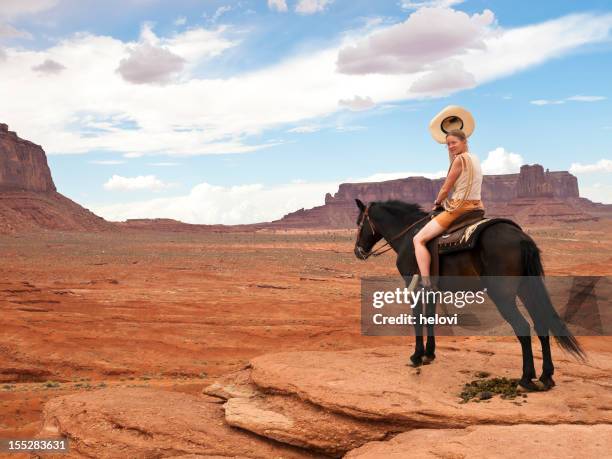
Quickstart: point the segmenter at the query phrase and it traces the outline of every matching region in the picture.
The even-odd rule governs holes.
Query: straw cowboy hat
[[[473,133],[475,126],[474,119],[470,112],[459,106],[451,105],[446,107],[435,116],[431,121],[429,127],[431,133],[433,137],[437,142],[442,144],[446,143],[446,133],[454,129],[461,129],[466,135],[468,137]]]

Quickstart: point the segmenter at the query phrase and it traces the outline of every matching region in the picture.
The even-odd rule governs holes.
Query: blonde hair
[[[465,132],[460,129],[454,129],[446,133],[446,137],[451,136],[457,137],[459,140],[463,141],[467,141],[467,137],[465,133]]]

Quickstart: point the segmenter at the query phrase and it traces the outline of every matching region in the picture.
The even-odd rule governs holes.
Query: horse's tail
[[[540,251],[533,240],[531,238],[521,241],[521,252],[523,268],[523,276],[527,276],[523,282],[523,287],[521,296],[526,306],[532,310],[534,319],[540,321],[540,325],[545,326],[547,331],[552,332],[558,344],[565,350],[578,359],[584,361],[586,360],[586,355],[579,344],[555,309],[552,303],[543,280],[544,270],[541,262]]]

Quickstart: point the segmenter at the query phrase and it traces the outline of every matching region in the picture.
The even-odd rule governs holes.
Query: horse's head
[[[360,211],[356,223],[358,227],[354,251],[356,257],[365,260],[376,243],[382,238],[382,234],[376,231],[375,226],[371,219],[370,212],[371,208],[374,203],[370,203],[366,206],[361,200],[355,199],[357,205]]]
[[[395,244],[399,241],[398,237],[402,235],[408,227],[416,224],[427,215],[418,204],[408,203],[396,200],[370,202],[367,206],[360,199],[354,199],[360,211],[356,223],[358,228],[354,251],[357,258],[364,260],[371,255],[377,255],[377,253],[371,253],[374,245],[384,237],[389,244]],[[419,229],[415,227],[414,231]]]

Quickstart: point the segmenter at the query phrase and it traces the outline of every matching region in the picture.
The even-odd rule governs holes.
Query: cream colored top
[[[467,200],[481,200],[481,187],[483,178],[481,170],[481,166],[478,157],[468,151],[467,151],[457,156],[462,156],[466,159],[465,164],[467,167],[472,166],[472,185],[469,193],[465,198]],[[460,175],[454,185],[452,192],[450,193],[451,199],[458,200],[462,200],[469,185],[469,171],[464,167]]]

